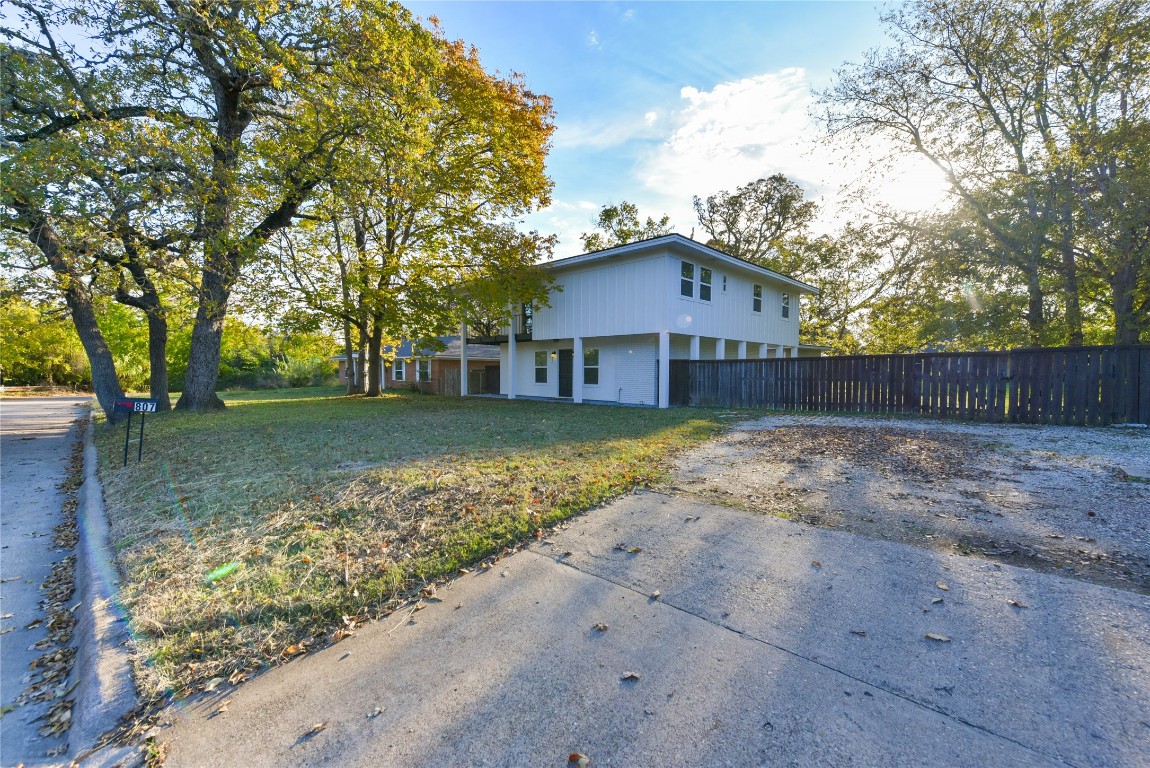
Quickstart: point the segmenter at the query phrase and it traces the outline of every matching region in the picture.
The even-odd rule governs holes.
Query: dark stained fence
[[[1041,424],[1104,425],[1120,423],[1150,423],[1150,345],[1027,349],[994,352],[936,353],[784,359],[705,361],[670,360],[670,396],[672,405],[686,405],[914,415],[963,420]]]

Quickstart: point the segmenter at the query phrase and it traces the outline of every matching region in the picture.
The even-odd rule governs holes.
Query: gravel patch
[[[1150,429],[977,424],[911,419],[884,419],[802,414],[771,416],[735,424],[726,434],[680,457],[676,464],[675,493],[877,538],[908,543],[1075,577],[1150,595]]]

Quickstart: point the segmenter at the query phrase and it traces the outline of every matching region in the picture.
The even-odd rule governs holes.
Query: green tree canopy
[[[632,203],[623,201],[617,205],[603,205],[595,222],[598,231],[580,234],[585,251],[589,252],[670,234],[672,230],[669,216],[665,214],[657,220],[648,216],[645,221],[640,221],[638,207]]]

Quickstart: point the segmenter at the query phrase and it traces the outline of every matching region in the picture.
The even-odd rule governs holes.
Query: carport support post
[[[785,358],[785,348],[781,345],[777,345],[775,349],[775,358]]]
[[[715,360],[724,360],[726,355],[726,338],[717,338],[715,344]]]
[[[467,347],[467,324],[465,318],[460,325],[460,397],[468,396],[468,370]]]
[[[658,370],[658,408],[669,408],[669,383],[670,331],[661,331],[659,335]]]
[[[759,350],[759,355],[760,359],[768,359],[769,357],[770,345],[766,343],[761,343]]]
[[[584,375],[583,358],[583,341],[582,337],[573,337],[572,391],[574,403],[583,403],[583,398]]]
[[[690,336],[689,360],[699,360],[700,356],[700,337],[697,335]]]
[[[516,331],[517,317],[514,312],[512,305],[508,305],[509,313],[508,354],[508,390],[507,395],[508,399],[516,399]]]
[[[747,341],[739,341],[737,345],[737,359],[742,360],[747,359]]]

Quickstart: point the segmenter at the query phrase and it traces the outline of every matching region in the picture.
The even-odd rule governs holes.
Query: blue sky
[[[676,230],[688,235],[697,224],[691,205],[692,195],[706,196],[780,171],[798,182],[822,204],[824,229],[850,217],[857,209],[848,202],[840,188],[856,189],[860,180],[874,180],[863,157],[826,144],[809,116],[813,90],[828,87],[836,68],[886,41],[875,2],[498,2],[426,0],[406,3],[418,16],[437,16],[447,35],[477,46],[487,69],[522,72],[529,87],[553,97],[557,128],[547,167],[555,183],[551,207],[529,218],[529,226],[560,235],[557,257],[580,252],[579,232],[589,231],[600,205],[627,200],[638,204],[643,215],[669,214]],[[909,208],[941,195],[940,179],[918,164],[909,164],[897,176],[878,178],[878,197]]]

